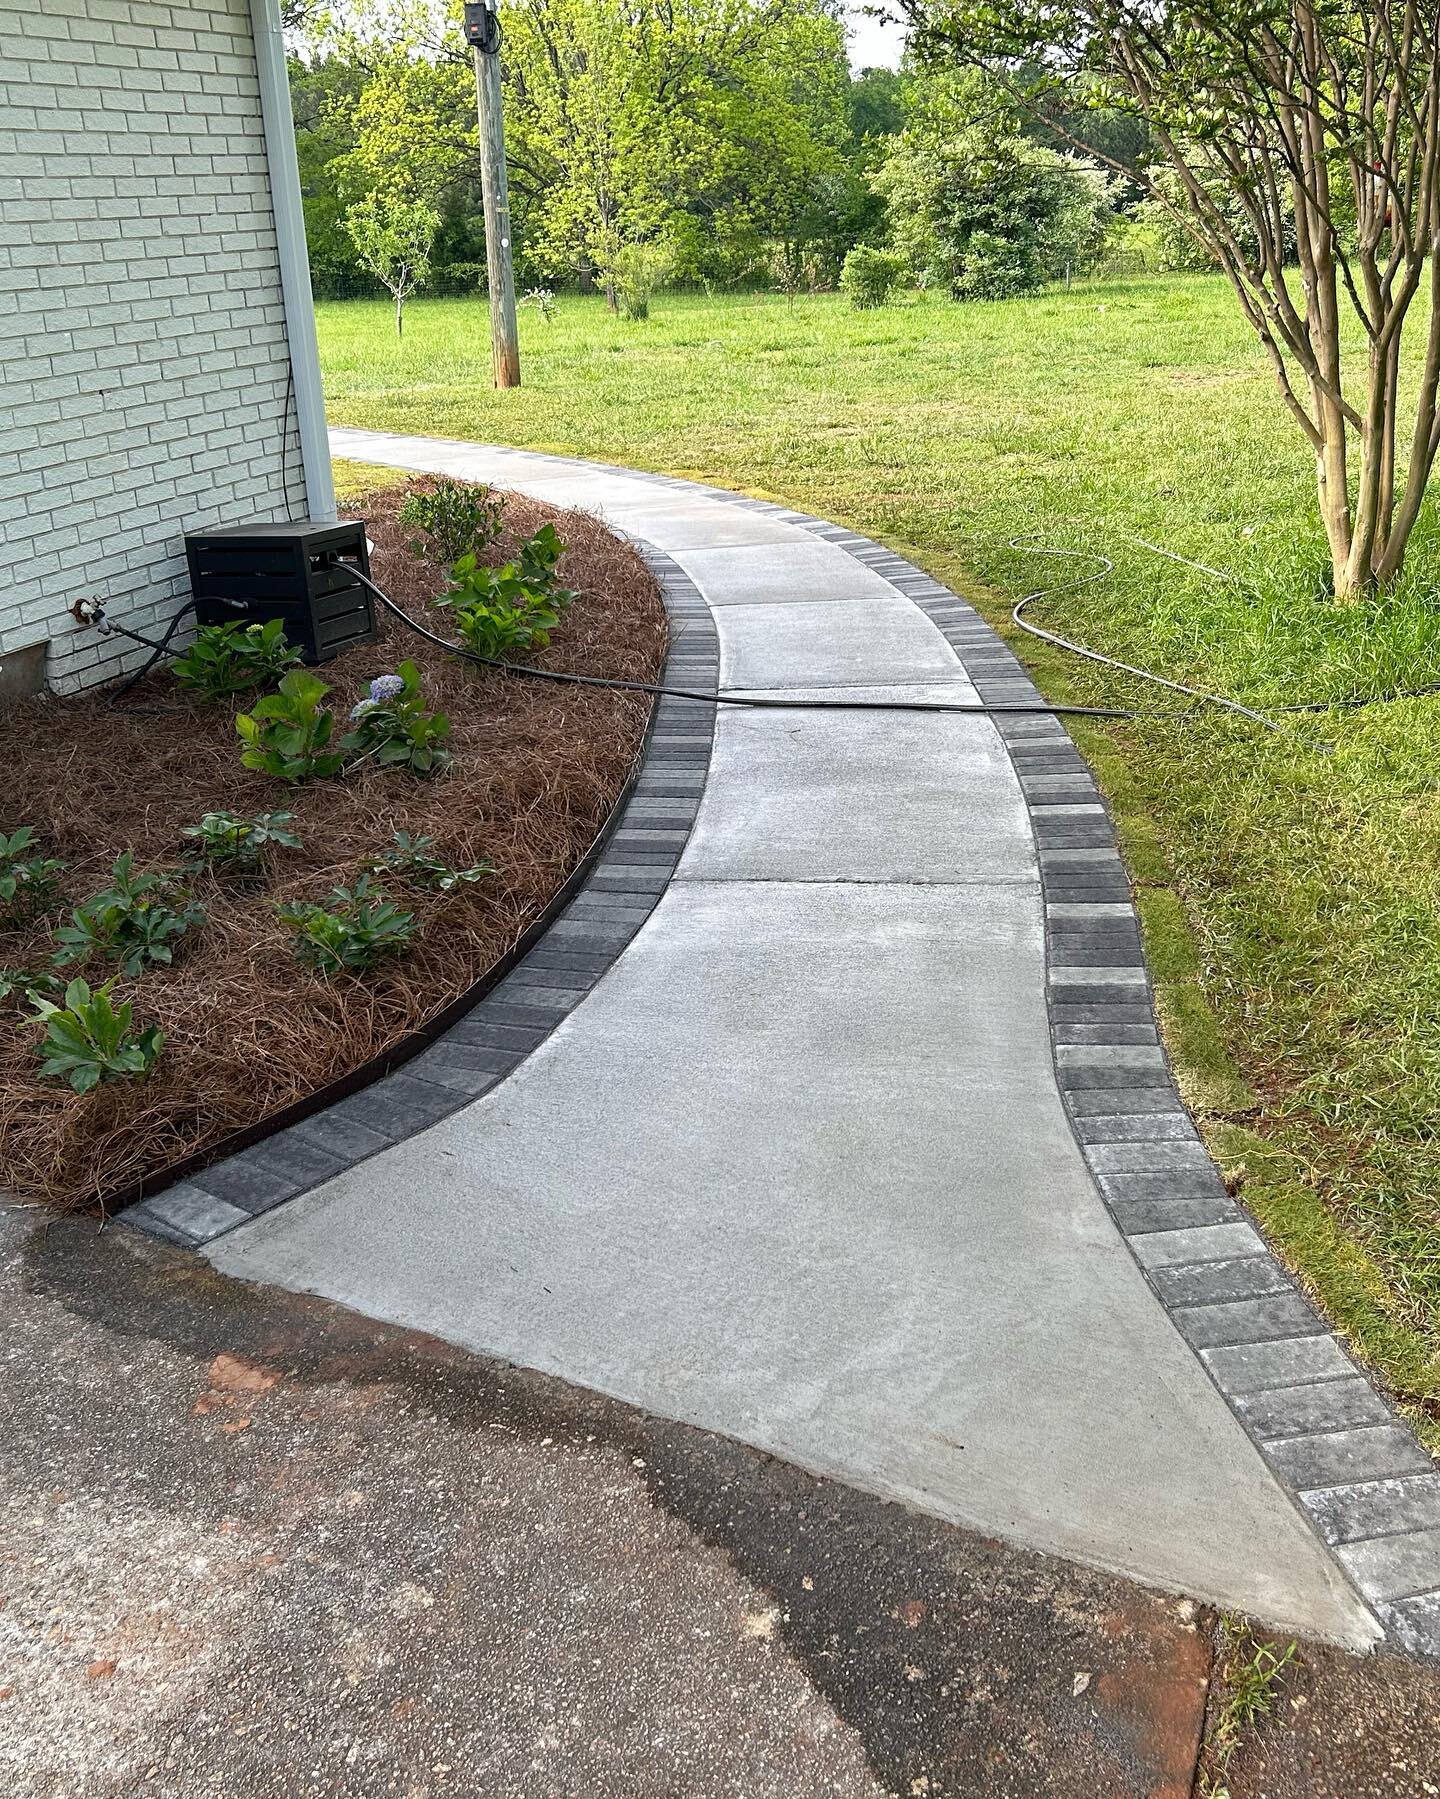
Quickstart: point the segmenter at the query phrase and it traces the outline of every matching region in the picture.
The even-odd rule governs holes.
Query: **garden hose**
[[[1122,721],[1180,719],[1197,716],[1197,707],[1152,711],[1040,701],[995,705],[983,701],[928,703],[924,701],[791,698],[781,696],[710,693],[624,678],[573,674],[485,656],[431,632],[358,568],[349,571],[384,607],[421,638],[448,653],[499,672],[563,684],[634,692],[713,705],[765,710],[862,711],[1072,717]],[[1062,650],[1248,719],[1275,733],[1285,729],[1277,719],[1234,700],[1144,670],[1031,623],[1023,614],[1032,603],[1105,579],[1114,570],[1114,560],[1103,552],[1036,543],[1022,536],[1009,539],[1006,546],[1020,553],[1093,560],[1098,566],[1069,580],[1031,591],[1012,607],[1012,619],[1021,630]],[[158,641],[105,619],[102,628],[151,649],[150,658],[109,695],[112,706],[140,683],[170,650],[173,636],[197,603],[192,598],[175,613]],[[1272,713],[1286,715],[1361,708],[1440,693],[1440,682],[1416,688],[1392,690],[1380,695],[1280,705]],[[1237,578],[1136,537],[1134,541],[1150,552],[1218,579],[1234,582]],[[1314,742],[1310,747],[1331,754],[1333,745]]]
[[[435,646],[478,665],[521,676],[565,684],[644,693],[658,697],[690,700],[712,705],[758,709],[821,710],[1077,716],[1117,720],[1133,719],[1141,715],[1126,709],[1061,704],[1045,702],[992,705],[985,702],[929,704],[923,701],[812,699],[702,692],[618,677],[588,676],[544,669],[485,656],[438,636],[414,618],[363,573],[352,569],[356,578],[392,613],[410,629]]]
[[[1076,589],[1108,577],[1114,571],[1114,559],[1097,550],[1077,550],[1027,541],[1023,536],[1009,539],[1006,547],[1022,553],[1063,558],[1094,560],[1099,566],[1072,579],[1035,590],[1022,598],[1012,608],[1012,620],[1022,631],[1069,653],[1195,699],[1239,714],[1274,732],[1284,728],[1277,720],[1227,697],[1216,695],[1126,663],[1029,622],[1023,615],[1026,608],[1036,601]],[[1228,579],[1219,572],[1145,543],[1155,553],[1199,569],[1218,578]]]
[[[149,674],[164,655],[171,653],[169,647],[183,620],[195,609],[197,603],[193,598],[183,604],[172,618],[158,642],[104,618],[102,629],[106,633],[118,634],[151,649],[152,654],[140,668],[124,680],[109,696],[109,702],[112,706],[137,685]]]
[[[1277,731],[1282,728],[1276,717],[1333,710],[1353,710],[1440,694],[1440,681],[1411,688],[1390,689],[1382,694],[1283,704],[1271,708],[1268,716],[1230,699],[1193,688],[1126,663],[1034,625],[1021,615],[1031,603],[1104,579],[1114,570],[1114,559],[1100,551],[1072,549],[1035,542],[1027,533],[1007,540],[1006,547],[1024,554],[1093,559],[1102,566],[1074,579],[1037,590],[1023,597],[1012,609],[1012,619],[1023,631],[1070,653],[1238,713]],[[1248,586],[1237,576],[1168,550],[1137,535],[1129,539],[1150,553],[1237,587]],[[1330,754],[1334,746],[1327,744],[1317,746]],[[1147,714],[1152,717],[1176,714]]]

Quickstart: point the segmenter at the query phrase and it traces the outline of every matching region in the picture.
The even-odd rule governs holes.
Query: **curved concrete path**
[[[466,1108],[210,1244],[209,1257],[231,1275],[303,1289],[714,1430],[961,1523],[1352,1644],[1376,1639],[1376,1621],[1278,1482],[1145,1280],[1087,1168],[1060,1102],[1046,1004],[1045,926],[1030,815],[1004,742],[984,717],[721,711],[698,820],[673,880],[628,949],[575,1010],[514,1072]],[[675,556],[715,611],[725,687],[953,700],[976,691],[947,639],[910,598],[841,549],[779,516],[609,470],[500,450],[337,431],[340,454],[494,482],[603,515]]]

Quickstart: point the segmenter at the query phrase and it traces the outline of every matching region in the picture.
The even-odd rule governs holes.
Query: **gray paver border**
[[[1159,1033],[1133,898],[1108,809],[1089,768],[1058,716],[992,714],[1017,774],[1035,837],[1045,915],[1047,995],[1056,1080],[1066,1114],[1097,1189],[1149,1285],[1285,1491],[1349,1577],[1392,1646],[1440,1658],[1440,1469],[1312,1307],[1224,1183],[1181,1099]],[[474,1013],[406,1068],[293,1129],[307,1156],[337,1154],[350,1132],[377,1134],[366,1155],[414,1133],[493,1086],[568,1013],[632,937],[668,882],[680,852],[646,858],[639,874],[619,841],[608,847],[570,911]],[[1045,703],[1019,660],[973,605],[893,551],[841,525],[723,488],[587,460],[524,452],[529,461],[579,472],[604,471],[776,517],[843,549],[912,600],[945,637],[982,701],[997,708]],[[287,1167],[288,1146],[277,1136],[225,1164],[256,1163],[229,1193],[213,1170],[126,1213],[126,1219],[187,1245],[203,1242],[364,1158],[353,1155],[327,1172]],[[673,561],[632,538],[651,561],[682,630],[665,673],[688,686],[718,686],[718,642],[707,604]],[[706,768],[714,716],[708,707],[676,701],[664,734],[694,737],[703,711]],[[608,895],[638,895],[640,916],[623,929],[596,929]],[[688,836],[701,797],[698,785],[672,790]],[[635,793],[643,798],[664,793],[663,763],[652,772],[648,756]],[[514,1028],[516,1053],[496,1033]]]
[[[222,1148],[212,1160],[118,1212],[118,1221],[185,1247],[197,1248],[428,1127],[491,1090],[536,1049],[600,981],[643,925],[667,886],[697,815],[713,741],[714,707],[700,702],[662,699],[655,706],[637,769],[573,895],[520,958],[465,1013],[427,1043],[401,1046],[382,1076],[327,1103],[325,1093],[314,1096],[315,1110],[295,1123],[283,1123],[230,1154]],[[718,683],[718,637],[709,607],[678,562],[647,545],[636,543],[660,585],[671,636],[661,681],[713,694]]]

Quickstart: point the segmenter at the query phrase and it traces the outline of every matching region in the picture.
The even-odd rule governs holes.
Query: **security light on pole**
[[[465,0],[462,31],[473,52],[476,81],[493,364],[495,385],[500,389],[520,386],[520,374],[508,184],[505,156],[500,58],[501,31],[496,0]]]

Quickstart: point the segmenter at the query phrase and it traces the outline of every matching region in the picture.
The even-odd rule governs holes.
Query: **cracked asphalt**
[[[112,1227],[0,1211],[0,1776],[11,1795],[654,1795],[784,1795],[1189,1796],[1212,1666],[1212,1620],[1196,1606],[1066,1562],[1014,1549],[801,1472],[749,1449],[306,1298],[226,1280],[197,1258]],[[1440,1689],[1433,1669],[1317,1651],[1263,1735],[1231,1766],[1234,1799],[1431,1793],[1440,1782]]]

